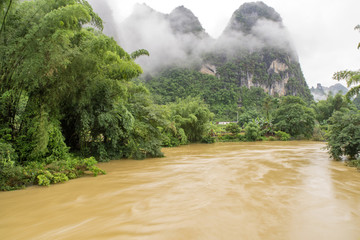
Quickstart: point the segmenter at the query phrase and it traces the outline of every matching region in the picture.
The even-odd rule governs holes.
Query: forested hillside
[[[167,49],[142,39],[143,45],[148,46],[152,54],[149,58],[155,61],[143,60],[145,71],[142,80],[155,96],[158,103],[165,103],[169,101],[173,101],[178,97],[190,95],[200,95],[215,113],[215,118],[219,120],[233,120],[243,103],[244,96],[241,96],[242,87],[250,88],[257,87],[272,96],[281,96],[290,95],[299,96],[308,103],[313,99],[305,80],[295,50],[279,15],[275,10],[261,2],[243,4],[239,9],[235,11],[222,35],[217,39],[212,39],[206,33],[198,20],[191,11],[182,6],[176,9],[168,15],[159,13],[145,5],[139,6],[132,15],[125,22],[131,25],[135,22],[141,26],[154,22],[161,22],[160,26],[164,28],[162,32],[170,41],[174,41],[173,45],[166,43]],[[143,36],[135,29],[133,35]],[[158,61],[157,57],[161,55],[164,61]],[[129,48],[134,46],[134,41],[130,41]],[[159,27],[154,24],[155,34]],[[149,32],[146,37],[154,36]],[[126,38],[123,43],[127,45]]]

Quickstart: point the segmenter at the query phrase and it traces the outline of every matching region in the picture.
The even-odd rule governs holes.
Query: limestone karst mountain
[[[279,13],[262,2],[253,2],[243,4],[234,12],[220,37],[213,39],[202,26],[198,18],[190,10],[183,6],[179,6],[168,14],[161,13],[144,4],[137,4],[132,14],[117,27],[117,40],[121,46],[129,52],[144,48],[150,52],[150,57],[144,56],[135,60],[143,67],[144,73],[141,78],[144,83],[156,97],[158,103],[164,103],[188,96],[199,96],[204,99],[215,113],[226,115],[224,109],[234,115],[238,107],[243,105],[242,88],[261,88],[267,93],[274,96],[294,95],[302,97],[307,102],[311,101],[313,97],[303,75],[295,48]],[[112,25],[110,20],[107,25]]]
[[[184,34],[193,34],[197,36],[202,39],[203,38],[209,37],[207,33],[205,31],[197,17],[188,9],[183,6],[180,6],[176,8],[167,16],[166,16],[169,21],[171,29],[172,29],[175,34],[177,33]]]
[[[223,75],[224,81],[234,81],[240,86],[245,86],[249,87],[254,86],[263,88],[267,92],[272,95],[298,95],[309,100],[312,98],[308,87],[301,70],[296,51],[293,46],[290,38],[279,14],[272,8],[261,2],[256,2],[252,3],[245,3],[240,8],[235,11],[223,33],[217,41],[215,50],[205,59],[205,63],[215,66],[219,75]],[[227,77],[225,72],[233,71],[232,77]]]
[[[257,25],[260,19],[264,20],[265,19],[273,22],[282,24],[282,19],[280,15],[272,8],[267,6],[264,2],[252,2],[250,3],[246,3],[241,6],[233,14],[224,32],[226,33],[234,31],[241,32],[249,34],[252,33],[253,28]]]

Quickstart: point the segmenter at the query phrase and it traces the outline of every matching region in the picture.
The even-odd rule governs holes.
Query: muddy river
[[[99,164],[107,171],[107,175],[95,177],[85,177],[49,187],[32,187],[22,190],[10,192],[0,192],[0,239],[41,239],[45,240],[64,239],[88,240],[133,239],[207,239],[307,239],[333,239],[360,240],[360,172],[339,162],[332,161],[324,149],[324,142],[272,142],[196,144],[163,150],[167,157],[158,159],[137,160],[120,160]]]

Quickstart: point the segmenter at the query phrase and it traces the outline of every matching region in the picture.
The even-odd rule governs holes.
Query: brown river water
[[[323,239],[360,240],[360,172],[339,162],[332,161],[324,149],[325,143],[300,141],[302,142],[272,142],[196,144],[163,150],[167,157],[158,159],[134,160],[121,160],[98,164],[107,171],[107,175],[95,177],[85,177],[49,187],[33,187],[11,192],[0,192],[0,239],[6,240],[25,239],[53,240],[58,239],[90,240],[129,239],[226,239],[296,239],[317,240]]]

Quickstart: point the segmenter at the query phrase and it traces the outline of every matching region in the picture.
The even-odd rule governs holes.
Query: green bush
[[[181,145],[185,145],[189,143],[187,136],[185,133],[184,129],[174,126],[177,125],[173,122],[166,127],[166,128],[162,130],[162,146],[169,147],[175,147]]]
[[[360,158],[359,158],[355,160],[350,160],[346,162],[346,166],[347,165],[351,167],[356,167],[359,171],[360,169]]]
[[[226,125],[225,129],[226,131],[231,133],[235,135],[239,133],[240,133],[241,129],[239,125],[235,123],[230,123]]]
[[[290,140],[291,136],[291,135],[285,132],[281,131],[277,131],[276,130],[275,135],[278,139],[282,141],[286,141]]]
[[[316,124],[314,127],[313,136],[312,135],[312,140],[317,141],[324,141],[325,137],[325,132],[322,128],[320,124]]]
[[[0,168],[0,190],[2,191],[6,191],[18,189],[23,188],[28,185],[30,184],[30,182],[29,178],[24,170],[24,168],[20,166],[7,166]]]
[[[275,141],[277,139],[273,136],[269,136],[268,139],[268,141]]]
[[[3,143],[0,139],[0,168],[8,166],[13,166],[17,157],[17,156],[14,149],[13,149],[11,144],[4,142]]]
[[[305,136],[306,138],[310,138],[312,135],[315,122],[314,121],[315,119],[314,114],[312,109],[307,107],[306,103],[300,98],[295,96],[286,96],[281,98],[281,102],[279,108],[275,112],[273,122],[275,129],[285,132],[289,134],[294,137],[301,135]]]
[[[230,134],[223,134],[218,136],[218,141],[223,142],[232,142],[237,141],[238,138],[236,138],[238,137]]]
[[[47,171],[43,171],[43,174],[39,174],[37,177],[37,182],[39,186],[48,186],[52,183],[56,184],[57,183],[65,182],[69,180],[68,176],[64,173],[57,172],[53,173],[50,172],[46,170]]]
[[[43,174],[39,174],[37,177],[37,184],[40,186],[49,186],[51,182],[52,178],[53,180],[53,175],[48,171],[44,171]]]
[[[335,160],[340,160],[342,156],[346,156],[350,159],[354,159],[359,156],[360,150],[360,111],[352,111],[344,112],[336,111],[329,120],[329,130],[327,136],[329,153]]]
[[[0,190],[2,191],[19,189],[31,185],[49,186],[49,185],[68,181],[69,179],[73,179],[82,176],[87,172],[92,173],[95,177],[99,174],[106,174],[106,172],[96,166],[97,162],[94,157],[88,158],[69,158],[66,160],[56,161],[46,166],[45,163],[33,162],[28,163],[26,166],[7,165],[0,168]]]
[[[0,142],[0,189],[1,191],[18,189],[24,187],[28,183],[28,179],[24,171],[23,167],[15,165],[15,161],[17,156],[11,144],[7,143],[1,139]]]
[[[238,140],[241,141],[246,141],[246,139],[245,135],[241,134],[238,134],[237,137]]]
[[[248,108],[245,112],[241,113],[238,117],[238,125],[242,127],[246,126],[246,125],[254,119],[258,118],[260,114],[255,110],[249,109]]]
[[[255,141],[259,139],[260,137],[260,127],[257,123],[253,122],[251,122],[247,124],[245,128],[245,137],[247,141]]]
[[[205,135],[207,136],[203,136],[201,141],[202,143],[206,143],[210,144],[211,143],[215,143],[216,141],[216,137],[209,135]]]
[[[170,121],[174,123],[174,126],[171,126],[173,135],[180,134],[182,143],[193,142],[197,142],[201,141],[202,137],[208,133],[209,126],[214,114],[209,110],[207,105],[198,97],[195,98],[189,97],[185,99],[178,99],[175,103],[167,104],[170,112]]]
[[[179,139],[175,137],[169,133],[167,132],[168,133],[163,133],[162,136],[162,146],[165,147],[172,147],[179,146],[180,144],[180,143]]]
[[[54,173],[53,176],[53,183],[56,183],[54,184],[58,183],[65,182],[69,180],[69,177],[64,173]],[[95,177],[95,174],[94,175]]]

